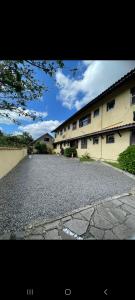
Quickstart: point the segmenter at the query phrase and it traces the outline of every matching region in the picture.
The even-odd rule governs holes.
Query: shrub
[[[75,147],[70,147],[65,149],[64,150],[64,156],[68,157],[72,157],[73,154],[73,157],[77,157],[77,151]]]
[[[38,154],[47,154],[47,147],[45,143],[37,142],[35,146],[36,150],[37,148]]]
[[[51,148],[49,147],[47,147],[47,153],[49,154],[53,154],[53,152]]]
[[[80,157],[80,161],[93,161],[93,160],[88,153],[86,153]]]
[[[133,146],[129,146],[126,150],[121,153],[120,154],[118,158],[118,161],[121,168],[122,169],[131,173],[135,174],[135,145],[131,145]]]

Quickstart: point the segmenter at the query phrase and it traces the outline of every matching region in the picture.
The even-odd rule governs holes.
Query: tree
[[[3,133],[0,129],[0,136],[3,136]]]
[[[33,143],[33,139],[31,135],[27,132],[23,132],[23,134],[18,136],[17,135],[19,142],[20,140],[20,143],[24,144],[22,145],[27,145],[31,143],[32,141]]]
[[[20,117],[22,115],[31,117],[34,121],[37,117],[36,114],[26,111],[26,108],[28,101],[35,100],[35,101],[40,99],[43,93],[43,91],[47,91],[47,88],[44,83],[39,82],[36,75],[36,71],[37,69],[42,71],[46,74],[53,78],[58,68],[64,68],[64,63],[60,60],[53,61],[41,60],[42,61],[34,60],[2,60],[0,63],[0,116],[6,117],[16,123],[21,124],[17,120],[11,117],[9,111],[17,112]]]
[[[36,148],[38,152],[38,154],[47,154],[48,153],[46,144],[41,142],[37,142],[35,146],[35,150]]]

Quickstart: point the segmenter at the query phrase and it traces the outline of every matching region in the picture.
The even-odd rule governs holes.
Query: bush
[[[90,154],[86,153],[80,157],[80,161],[93,161],[93,159],[88,155]]]
[[[38,154],[47,154],[48,152],[47,151],[47,147],[45,143],[37,142],[35,146],[35,147],[38,152]]]
[[[65,149],[64,150],[64,156],[68,157],[72,157],[73,154],[73,157],[77,157],[77,151],[75,147],[70,147]]]
[[[126,150],[121,153],[120,154],[118,158],[118,161],[121,168],[122,169],[131,173],[135,174],[135,145],[131,145],[133,146],[129,146]]]

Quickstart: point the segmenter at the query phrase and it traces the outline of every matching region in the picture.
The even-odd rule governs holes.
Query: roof
[[[95,98],[88,103],[78,111],[66,120],[51,132],[54,132],[59,129],[68,122],[78,115],[82,112],[84,112],[86,110],[95,103],[103,99],[103,97],[107,96],[108,95],[112,92],[117,88],[121,87],[121,86],[129,81],[134,78],[135,78],[135,68],[133,69],[125,75],[122,77],[112,85],[103,92],[100,94]]]
[[[67,141],[79,139],[86,137],[96,136],[101,135],[105,133],[112,133],[116,131],[117,132],[123,130],[129,129],[131,128],[135,128],[135,123],[131,123],[124,125],[111,128],[107,129],[102,129],[104,130],[94,132],[87,134],[83,135],[68,139],[62,140],[57,142],[53,142],[56,144],[61,143],[65,141]]]
[[[39,140],[40,139],[46,136],[47,135],[48,136],[53,140],[55,139],[48,133],[46,133],[44,134],[29,144],[32,144]]]

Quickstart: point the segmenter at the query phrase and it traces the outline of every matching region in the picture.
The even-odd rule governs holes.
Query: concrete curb
[[[122,173],[135,180],[135,175],[129,173],[125,171],[115,167],[102,161],[100,161],[102,164],[112,168],[116,170],[121,173]]]

